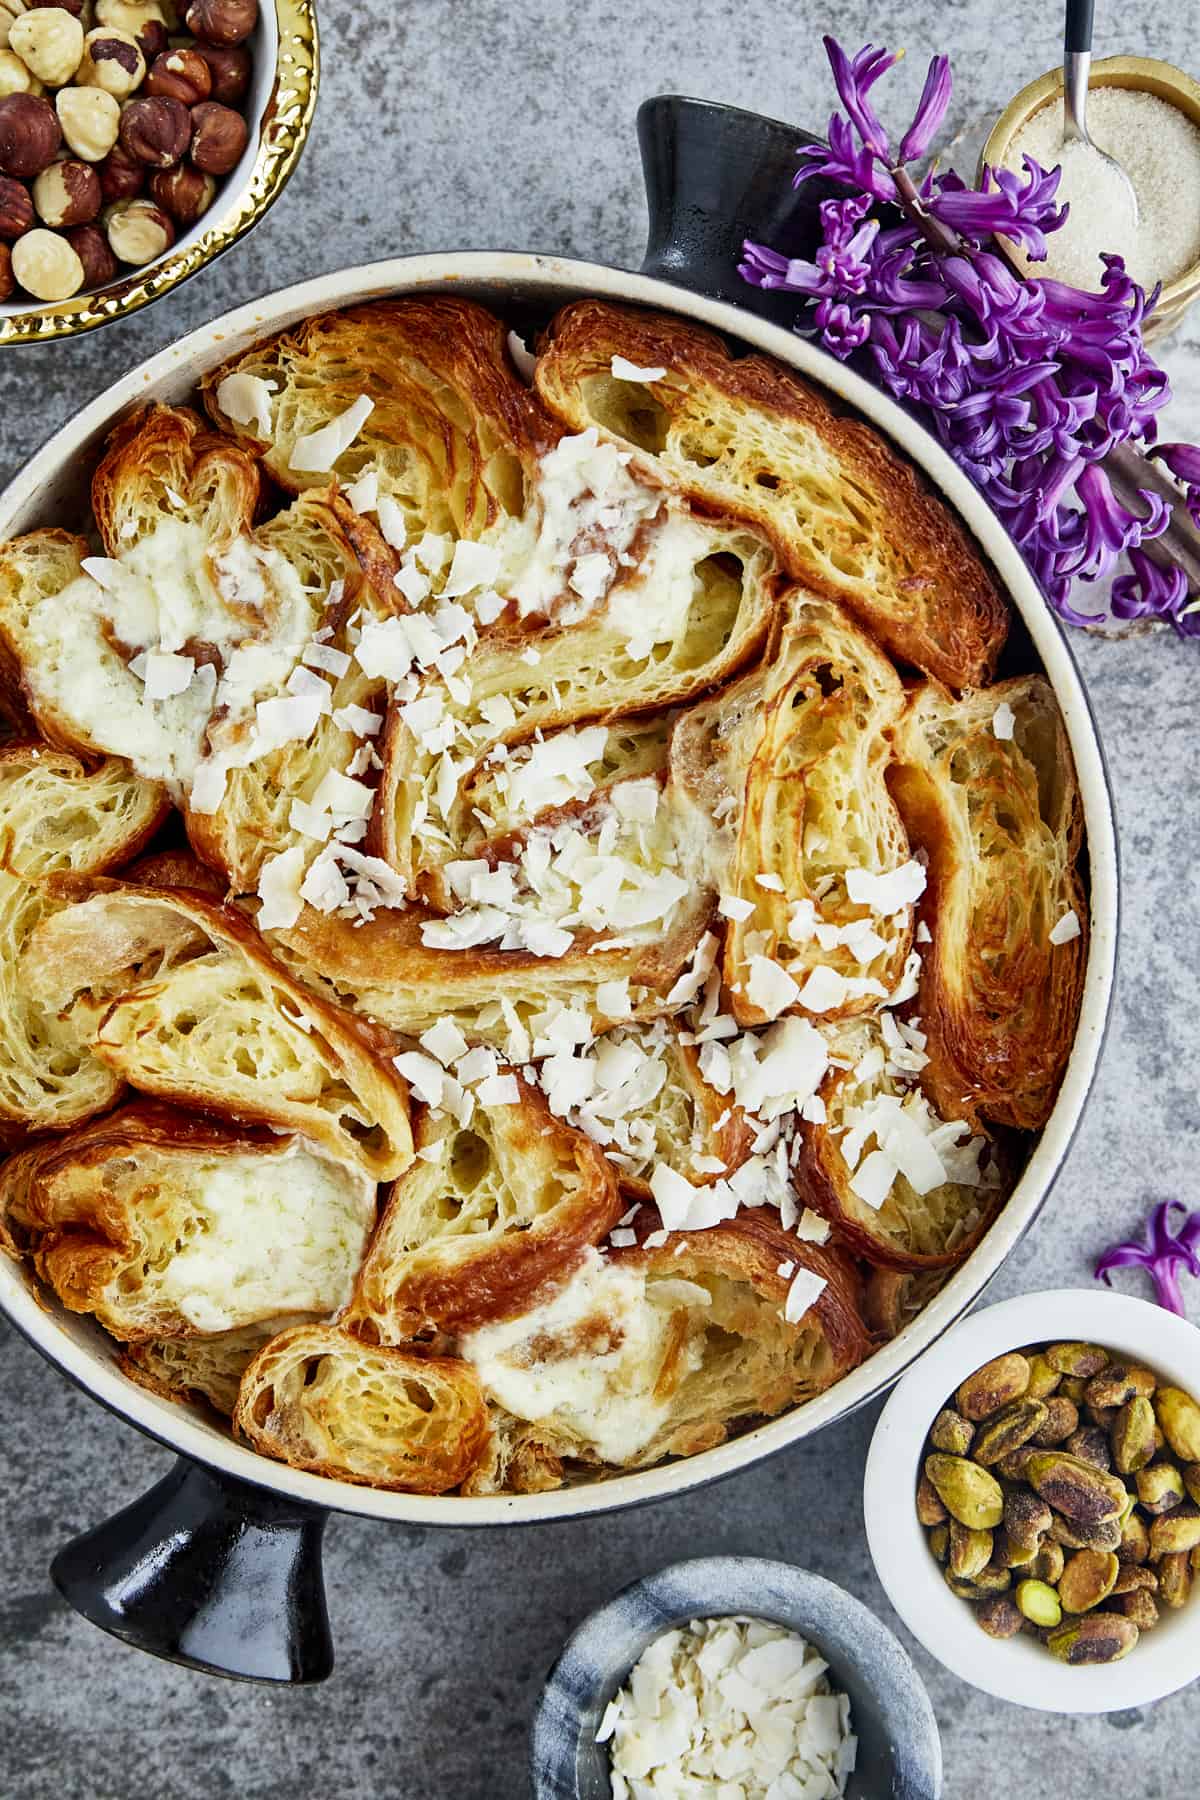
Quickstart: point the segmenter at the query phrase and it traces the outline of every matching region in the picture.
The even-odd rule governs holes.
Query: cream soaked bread
[[[346,1304],[375,1219],[376,1184],[370,1175],[301,1138],[252,1137],[215,1122],[207,1124],[153,1103],[137,1101],[69,1138],[51,1140],[11,1159],[0,1178],[0,1237],[27,1247],[44,1277],[70,1310],[93,1313],[111,1333],[126,1342],[235,1331],[269,1319],[299,1314],[326,1317]]]
[[[279,551],[239,535],[216,550],[201,524],[163,515],[153,529],[113,557],[84,557],[75,580],[38,600],[27,621],[30,679],[36,710],[59,721],[82,743],[127,757],[139,775],[168,782],[177,793],[195,783],[207,763],[209,776],[264,754],[281,740],[271,728],[295,723],[256,718],[256,701],[281,691],[318,622],[319,598],[306,591],[296,571]]]
[[[200,1161],[186,1171],[189,1200],[202,1227],[172,1255],[161,1272],[160,1294],[192,1326],[205,1333],[234,1329],[268,1316],[302,1311],[326,1317],[346,1305],[375,1220],[376,1184],[362,1171],[324,1158],[297,1140],[279,1158],[246,1157],[205,1165]]]
[[[683,1280],[658,1283],[648,1289],[645,1269],[607,1261],[595,1248],[587,1250],[578,1271],[547,1300],[518,1317],[492,1323],[462,1337],[459,1351],[475,1368],[487,1393],[513,1416],[531,1421],[553,1418],[556,1427],[607,1464],[627,1465],[650,1443],[670,1415],[674,1384],[666,1396],[658,1394],[658,1377],[668,1358],[678,1352],[673,1339],[675,1306],[680,1301],[707,1306],[710,1296],[697,1284]],[[702,1339],[684,1346],[680,1376],[697,1368],[702,1358]]]

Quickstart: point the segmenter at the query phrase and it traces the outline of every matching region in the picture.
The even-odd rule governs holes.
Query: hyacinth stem
[[[928,212],[911,177],[901,164],[889,169],[903,211],[918,228],[934,250],[942,254],[953,255],[964,251],[964,242],[958,234]]]
[[[1186,577],[1190,595],[1200,594],[1200,534],[1183,504],[1179,486],[1157,463],[1128,441],[1115,445],[1100,462],[1120,503],[1137,518],[1146,517],[1147,509],[1140,492],[1150,490],[1165,498],[1171,509],[1170,523],[1161,535],[1142,544],[1144,554],[1162,568],[1179,567]],[[903,165],[889,168],[902,209],[937,254],[969,254],[969,248],[962,236],[927,212],[917,188]],[[935,314],[921,315],[935,327],[944,324]]]
[[[1166,499],[1171,508],[1170,522],[1161,536],[1142,542],[1141,551],[1161,568],[1179,567],[1185,575],[1191,595],[1200,594],[1200,534],[1190,517],[1177,484],[1155,459],[1147,456],[1128,441],[1114,445],[1103,460],[1102,465],[1121,504],[1137,517],[1145,517],[1146,509],[1139,490],[1153,491]]]

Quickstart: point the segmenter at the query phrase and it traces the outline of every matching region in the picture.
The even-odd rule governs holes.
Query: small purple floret
[[[1183,1317],[1184,1309],[1179,1282],[1180,1269],[1200,1279],[1200,1213],[1187,1211],[1182,1202],[1171,1200],[1158,1203],[1151,1212],[1140,1240],[1128,1240],[1110,1247],[1096,1263],[1095,1276],[1111,1286],[1109,1277],[1111,1269],[1138,1266],[1147,1269],[1154,1281],[1157,1304]],[[1177,1230],[1172,1229],[1172,1214],[1177,1211],[1185,1216]]]

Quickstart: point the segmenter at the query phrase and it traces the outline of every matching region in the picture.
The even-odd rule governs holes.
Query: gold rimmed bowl
[[[19,295],[0,305],[0,346],[74,336],[129,315],[163,297],[231,247],[259,222],[280,194],[301,156],[315,108],[319,73],[319,45],[314,0],[263,0],[259,21],[248,44],[254,62],[245,111],[250,136],[240,162],[222,182],[211,208],[162,255],[144,266],[126,270],[111,283],[58,302],[38,302]]]
[[[1200,127],[1200,83],[1175,66],[1158,59],[1136,56],[1116,56],[1095,61],[1090,70],[1089,87],[1117,87],[1149,93],[1169,103]],[[986,164],[995,168],[1005,166],[1012,141],[1032,117],[1063,94],[1063,75],[1061,66],[1040,76],[1016,94],[994,125],[980,155],[979,174]],[[1142,332],[1148,342],[1162,337],[1175,328],[1200,293],[1200,259],[1163,284],[1158,303]]]

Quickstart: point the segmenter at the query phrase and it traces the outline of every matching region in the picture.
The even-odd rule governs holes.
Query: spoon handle
[[[1090,74],[1093,15],[1093,0],[1066,0],[1063,70],[1064,78],[1064,139],[1088,141],[1086,122],[1087,94]]]
[[[1090,53],[1092,46],[1093,22],[1093,0],[1067,0],[1065,19],[1064,50],[1067,55],[1074,53]]]

